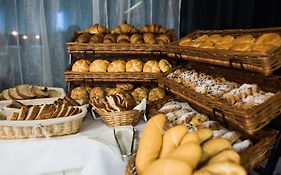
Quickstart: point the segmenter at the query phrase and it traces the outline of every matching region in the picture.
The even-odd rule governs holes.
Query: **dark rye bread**
[[[28,107],[24,106],[20,109],[19,115],[17,119],[18,120],[25,120],[25,118],[26,118],[29,111]]]
[[[42,105],[40,108],[40,110],[38,114],[35,119],[35,120],[39,120],[51,118],[49,117],[55,112],[55,108],[56,109],[54,105],[50,104],[44,104],[46,105]]]
[[[41,108],[37,105],[35,105],[31,107],[28,112],[27,116],[25,120],[34,120],[38,114],[40,109]]]
[[[8,96],[13,100],[22,100],[23,98],[17,94],[16,89],[17,88],[9,88],[8,91]]]

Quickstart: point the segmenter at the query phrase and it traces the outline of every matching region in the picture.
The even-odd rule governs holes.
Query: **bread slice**
[[[17,119],[18,120],[25,120],[25,118],[26,118],[29,111],[28,107],[24,106],[20,109],[19,115]]]
[[[73,106],[69,106],[68,109],[68,110],[65,116],[63,117],[70,116],[72,114],[75,109]]]
[[[68,116],[72,116],[75,115],[79,113],[79,108],[78,107],[74,107],[74,111]]]
[[[4,99],[7,100],[12,100],[8,94],[9,92],[8,93],[9,89],[4,89],[6,90],[3,90],[2,94]]]
[[[35,119],[35,120],[39,120],[46,119],[50,118],[55,111],[55,109],[56,109],[54,105],[50,104],[46,104],[42,106],[41,105],[40,110],[38,114]]]
[[[19,115],[19,113],[18,112],[14,112],[14,113],[7,117],[7,120],[17,120]]]
[[[17,94],[16,89],[17,88],[9,88],[8,91],[8,95],[11,99],[16,100],[22,100],[23,98]]]
[[[45,98],[49,97],[49,91],[47,87],[41,86],[32,86],[31,90],[34,95],[38,98]]]
[[[19,96],[25,99],[30,99],[35,98],[35,96],[32,92],[32,85],[25,84],[21,84],[21,85],[16,86],[16,91]]]
[[[40,109],[41,108],[37,105],[33,105],[35,106],[32,106],[29,110],[25,119],[26,120],[34,120],[38,114]]]
[[[59,105],[56,105],[56,109],[53,114],[52,114],[50,118],[57,118],[59,114],[62,109],[62,105],[61,104],[57,104]]]
[[[66,116],[66,115],[68,111],[68,105],[67,104],[63,104],[62,107],[61,111],[60,112],[57,117],[58,119],[58,117],[62,117]]]

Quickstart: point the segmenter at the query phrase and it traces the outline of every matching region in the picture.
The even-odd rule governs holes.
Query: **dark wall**
[[[216,29],[239,28],[255,28],[268,27],[281,26],[281,0],[182,0],[181,16],[181,20],[180,35],[181,37],[195,30],[200,29]]]

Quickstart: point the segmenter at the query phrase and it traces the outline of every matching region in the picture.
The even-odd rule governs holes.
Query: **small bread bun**
[[[227,149],[231,149],[232,147],[231,143],[226,139],[220,138],[214,138],[212,139],[211,139],[204,143],[202,148],[203,150],[203,154],[204,154],[209,158],[213,157],[213,156],[222,151]]]
[[[142,72],[143,66],[143,62],[139,60],[133,59],[135,60],[129,60],[126,64],[126,72]]]
[[[72,69],[72,71],[77,72],[88,72],[89,70],[89,65],[92,63],[88,60],[81,59],[77,61],[73,64]]]
[[[193,133],[187,133],[183,138],[181,141],[180,145],[186,144],[187,143],[194,142],[200,144],[200,139],[197,133],[195,132],[191,132]]]
[[[75,100],[81,100],[88,99],[88,93],[85,87],[83,86],[79,86],[81,87],[77,87],[71,90],[71,98]]]
[[[240,155],[236,152],[234,150],[228,149],[230,150],[225,150],[219,153],[213,157],[208,161],[208,164],[212,164],[222,162],[232,162],[238,164],[240,164]]]
[[[129,83],[125,83],[123,84],[116,84],[116,88],[126,91],[130,91],[133,90],[134,86],[134,85]]]
[[[144,87],[140,87],[136,88],[133,92],[132,90],[131,94],[136,102],[139,103],[143,100],[141,99],[148,99],[148,89],[147,89]]]
[[[143,72],[156,73],[160,73],[161,71],[159,65],[157,61],[148,61],[144,64],[143,68]]]
[[[247,175],[247,173],[245,169],[241,166],[237,164],[229,162],[222,162],[218,163],[212,164],[205,166],[193,174],[200,175],[202,174],[198,174],[198,172],[203,171],[208,171],[214,174],[229,175]]]
[[[164,89],[157,87],[152,89],[151,89],[148,96],[148,100],[152,102],[155,101],[159,100],[165,97],[165,93]]]
[[[166,72],[172,68],[172,65],[165,59],[161,59],[159,62],[159,66],[162,72]]]
[[[89,71],[92,72],[106,72],[107,70],[107,66],[108,68],[109,62],[107,60],[103,60],[99,59],[94,61],[90,64]]]
[[[101,87],[96,87],[92,88],[89,95],[90,97],[90,99],[98,97],[99,98],[104,98],[105,96],[105,92],[103,88]]]
[[[281,45],[281,38],[279,34],[277,33],[268,33],[264,34],[260,36],[256,39],[255,45],[259,45],[268,44],[278,47]]]
[[[155,161],[151,164],[151,165],[147,167],[147,169],[144,173],[143,175],[192,175],[192,168],[188,164],[183,161],[174,159],[159,159]],[[139,174],[138,172],[137,174]]]
[[[108,65],[107,71],[110,72],[125,72],[126,70],[126,62],[122,60],[116,60],[112,62]]]

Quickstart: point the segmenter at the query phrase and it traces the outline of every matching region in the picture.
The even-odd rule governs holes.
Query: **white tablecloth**
[[[104,144],[96,140],[92,139],[95,136],[112,130],[98,120],[93,120],[89,115],[84,121],[81,130],[78,134],[68,136],[47,138],[48,139],[33,139],[11,140],[0,140],[0,175],[16,175],[18,174],[23,175],[43,174],[54,175],[64,174],[71,175],[77,174],[86,175],[123,175],[124,173],[126,163],[122,161],[121,156]],[[139,130],[143,129],[144,124],[142,121],[135,127]]]

